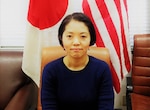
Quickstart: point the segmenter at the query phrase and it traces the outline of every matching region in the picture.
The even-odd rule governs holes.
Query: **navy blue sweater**
[[[42,110],[113,110],[114,104],[114,96],[112,80],[111,74],[108,65],[104,62],[95,58],[90,56],[89,58],[89,62],[88,63],[84,69],[80,71],[73,71],[68,69],[63,62],[63,58],[61,58],[50,63],[46,65],[43,71],[42,81],[41,98],[42,106]]]

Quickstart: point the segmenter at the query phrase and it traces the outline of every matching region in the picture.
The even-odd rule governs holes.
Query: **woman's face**
[[[68,55],[74,58],[81,58],[87,55],[87,51],[89,47],[90,43],[90,34],[87,26],[82,22],[74,20],[72,20],[66,25],[65,30],[62,36],[62,40],[63,46],[67,53],[67,55]]]

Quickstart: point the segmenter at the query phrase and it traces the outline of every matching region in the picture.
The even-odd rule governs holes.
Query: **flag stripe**
[[[116,31],[118,35],[117,38],[118,36],[119,45],[120,49],[120,53],[119,51],[120,55],[119,57],[121,69],[120,74],[121,72],[121,77],[122,79],[124,75],[123,74],[128,72],[124,72],[125,67],[124,66],[124,53],[121,51],[124,49],[122,43],[122,39],[121,35],[122,37],[121,31],[122,27],[121,26],[122,22],[120,21],[120,17],[121,15],[119,14],[122,14],[117,11],[120,10],[121,6],[120,8],[120,3],[121,2],[117,1],[118,4],[117,4],[113,1],[105,1],[109,12],[112,19],[114,26],[115,24]]]
[[[91,1],[93,0],[83,0],[83,12],[89,16],[92,20],[96,29],[97,40],[96,43],[97,46],[102,46],[106,47],[110,50],[111,66],[112,75],[113,79],[114,87],[117,93],[121,92],[120,91],[120,84],[121,80],[124,76],[124,75],[128,73],[131,68],[130,58],[129,53],[130,55],[129,50],[130,50],[127,44],[129,39],[126,39],[128,31],[127,12],[126,2],[125,0],[120,2],[120,0],[113,0],[115,1],[107,0],[97,0]]]
[[[102,18],[103,19],[108,32],[111,39],[115,48],[117,51],[118,56],[120,57],[120,53],[119,42],[117,35],[118,36],[116,31],[115,28],[115,27],[111,18],[112,17],[108,17],[110,16],[109,13],[109,12],[106,5],[104,1],[102,0],[100,0],[104,2],[101,2],[101,4],[99,3],[97,3],[98,8],[101,14]],[[105,19],[106,18],[108,19]]]
[[[122,9],[124,9],[120,7],[120,6],[124,7],[121,5],[121,1],[119,0],[117,0],[115,1],[116,5],[120,8],[116,8],[118,9],[119,16],[120,15],[121,28],[121,32],[122,36],[121,34],[122,38],[123,50],[123,52],[125,61],[125,65],[127,69],[128,73],[130,70],[131,66],[129,62],[130,62],[129,55],[127,48],[126,38],[125,33],[125,27],[124,29],[125,20],[123,20],[122,14],[123,16],[121,8]],[[119,3],[119,4],[118,5],[118,3]],[[127,16],[127,15],[126,14],[126,16]],[[124,17],[125,17],[125,16],[124,15]],[[123,77],[123,76],[122,75],[122,77]]]
[[[128,41],[129,41],[128,37],[125,36],[128,36],[129,34],[128,35],[129,30],[128,27],[129,29],[128,24],[128,20],[127,16],[128,18],[127,13],[127,5],[125,0],[123,1],[121,1],[121,9],[122,15],[123,25],[124,33],[125,37],[126,37],[125,40]],[[130,63],[126,62],[127,61],[129,60],[124,61],[126,60],[124,59],[128,59],[124,57],[126,57],[126,55],[124,53],[124,51],[122,51],[122,55],[124,55],[122,58],[122,60],[123,66],[122,64],[123,68],[123,72],[125,76],[125,73],[128,73],[130,71],[128,70],[126,65],[130,65],[129,68],[131,68],[131,67]],[[124,46],[123,47],[124,50],[124,47],[127,47],[129,49],[130,49],[130,44],[127,45],[126,43],[126,46]],[[128,50],[128,53],[129,51],[132,52],[130,51],[132,50]],[[130,55],[129,54],[129,53],[126,54]]]
[[[125,52],[124,50],[125,56],[124,54],[125,58],[125,63],[127,70],[127,72],[130,72],[131,66],[131,61],[130,63],[131,59],[130,60],[131,56],[129,55],[132,55],[128,52],[131,52],[130,43],[127,41],[130,41],[130,38],[125,36],[129,36],[129,32],[128,34],[129,30],[128,23],[129,25],[128,21],[128,17],[127,8],[126,0],[123,1],[125,2],[121,1],[122,7],[122,15],[125,15],[123,16],[122,17],[123,21],[122,25],[123,23],[124,35],[124,39],[123,39],[125,43],[122,44],[124,44]]]
[[[120,45],[119,41],[120,41],[118,37],[118,35],[116,31],[116,29],[113,23],[114,23],[112,20],[111,16],[110,16],[107,6],[106,5],[107,3],[108,7],[112,5],[113,4],[109,5],[108,4],[107,2],[106,4],[104,0],[99,0],[101,1],[97,1],[97,5],[104,21],[107,28],[107,30],[109,33],[109,35],[113,44],[114,47],[117,53],[117,55],[119,58],[120,65],[122,65],[121,58],[120,49]],[[121,69],[120,74],[121,72],[121,78],[123,76],[122,71],[122,66],[119,67],[121,67],[120,71]],[[115,9],[116,8],[114,8],[113,13]]]
[[[127,0],[123,0],[123,2],[126,12],[128,12],[127,4]]]

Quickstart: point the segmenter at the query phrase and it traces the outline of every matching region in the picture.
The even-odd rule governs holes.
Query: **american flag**
[[[88,16],[90,17],[94,24],[96,30],[97,38],[96,42],[96,46],[101,47],[106,47],[109,49],[111,61],[111,69],[113,80],[114,87],[117,93],[119,93],[121,88],[121,81],[126,74],[130,72],[131,66],[131,53],[129,41],[128,21],[127,6],[127,1],[125,0],[74,0],[74,4],[70,5],[73,0],[54,0],[56,1],[48,0],[30,0],[28,15],[28,20],[32,25],[41,30],[49,28],[51,28],[56,25],[61,21],[64,16],[77,10],[74,9],[81,9],[80,11],[84,13]],[[57,30],[53,30],[56,31],[57,33]]]
[[[108,48],[110,52],[111,62],[111,68],[113,79],[114,87],[117,93],[120,92],[120,83],[124,76],[126,74],[130,71],[131,67],[130,52],[131,54],[129,41],[128,24],[127,4],[126,0],[93,0],[95,1],[89,0],[83,0],[83,5],[82,3],[84,13],[88,15],[92,20],[94,23],[96,29],[97,37],[96,45],[99,47],[106,47]]]

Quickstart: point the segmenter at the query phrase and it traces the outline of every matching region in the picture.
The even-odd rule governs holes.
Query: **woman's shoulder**
[[[108,64],[104,61],[100,59],[96,58],[92,56],[89,56],[90,60],[90,63],[95,66],[98,67],[109,68]]]
[[[99,76],[109,76],[110,74],[110,69],[108,64],[104,61],[96,58],[92,56],[90,56],[90,58],[89,67],[93,69],[90,69],[95,72],[93,73],[95,73]]]

